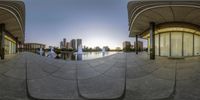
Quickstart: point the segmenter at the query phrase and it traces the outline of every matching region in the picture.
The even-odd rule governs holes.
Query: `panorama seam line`
[[[126,73],[127,63],[125,64],[125,78],[123,91],[122,95],[118,96],[120,97],[112,98],[90,98],[86,97],[81,94],[79,86],[79,82],[77,81],[79,81],[78,76],[78,70],[77,72],[78,68],[77,63],[78,62],[80,61],[76,61],[76,77],[77,91],[79,96],[84,99],[89,100],[120,100],[124,98],[126,93]],[[127,55],[127,53],[126,55],[125,57],[128,58],[126,57]],[[126,63],[127,61],[127,60],[126,58]]]
[[[32,96],[28,87],[28,79],[29,81],[28,76],[28,68],[27,57],[25,57],[25,63],[26,69],[25,74],[26,72],[26,81],[25,79],[26,83],[26,93],[29,99],[32,100],[70,100],[68,99],[43,99]],[[27,55],[26,54],[26,56],[27,56]]]

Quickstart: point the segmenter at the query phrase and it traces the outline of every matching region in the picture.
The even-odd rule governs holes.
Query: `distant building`
[[[109,51],[111,49],[107,46],[102,47],[106,50],[104,51]]]
[[[73,38],[70,42],[72,49],[75,50],[77,49],[76,46],[77,48],[76,44],[76,40],[74,39]]]
[[[77,39],[77,47],[76,45],[77,49],[80,45],[82,48],[82,39]]]
[[[63,41],[60,42],[60,48],[63,49],[63,48],[68,49],[72,49],[71,44],[71,43],[66,41],[66,38],[64,38]]]
[[[142,41],[138,41],[138,51],[143,51],[143,42]],[[136,42],[134,42],[134,47],[136,50]]]
[[[60,43],[60,48],[64,48],[64,44],[62,40]]]
[[[23,47],[25,47],[23,49],[24,51],[33,52],[35,53],[38,49],[39,51],[39,48],[45,49],[45,44],[35,43],[25,43]]]
[[[116,47],[115,51],[116,50],[121,50],[121,48],[120,47]]]
[[[48,49],[55,48],[53,46],[49,46]]]
[[[66,48],[67,48],[66,43],[66,38],[64,38],[63,41],[63,47]]]
[[[69,42],[66,41],[66,38],[64,38],[63,41],[60,42],[60,48],[63,49],[61,48],[70,49],[77,50],[78,46],[82,46],[82,39],[73,39]]]
[[[66,43],[66,38],[64,38],[63,41],[60,42],[60,48],[62,49],[63,48],[67,48]]]
[[[95,47],[96,52],[97,51],[101,51],[101,49],[98,45],[97,47]]]
[[[68,49],[72,49],[70,42],[66,42],[66,48]]]
[[[129,41],[124,41],[123,44],[123,49],[131,46],[131,42]]]

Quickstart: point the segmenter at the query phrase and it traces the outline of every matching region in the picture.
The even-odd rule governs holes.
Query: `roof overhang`
[[[18,37],[18,40],[23,43],[24,41],[25,35],[24,37],[25,29],[25,5],[23,1],[21,0],[12,0],[10,1],[0,1],[0,24],[3,23],[5,24],[5,27],[8,32],[9,30],[9,34],[10,32],[14,37]]]
[[[129,0],[128,5],[129,29],[130,33],[129,35],[130,37],[134,37],[136,35],[141,35],[141,33],[144,33],[149,27],[149,23],[151,22],[155,22],[157,26],[158,25],[162,23],[177,22],[189,23],[195,25],[200,26],[200,1],[159,1],[161,0],[153,1],[139,1]]]

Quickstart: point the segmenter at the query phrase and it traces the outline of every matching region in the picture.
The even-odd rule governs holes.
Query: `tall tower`
[[[73,50],[76,50],[76,41],[77,40],[73,39],[71,41],[71,46]]]
[[[77,39],[77,43],[76,47],[77,49],[80,45],[82,48],[82,39]]]
[[[66,48],[66,38],[64,38],[63,41],[63,47]]]

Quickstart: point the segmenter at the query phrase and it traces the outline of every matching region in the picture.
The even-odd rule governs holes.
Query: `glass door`
[[[171,56],[174,57],[178,57],[182,56],[182,33],[180,32],[172,32],[171,35]]]

